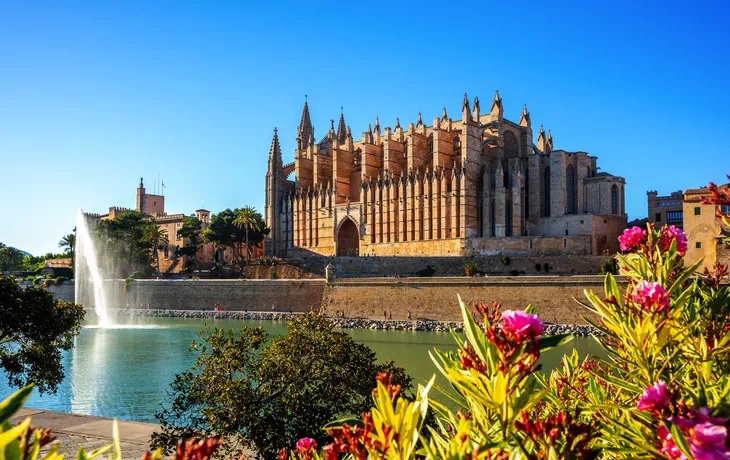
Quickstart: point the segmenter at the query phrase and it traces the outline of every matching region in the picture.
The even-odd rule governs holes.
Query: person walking
[[[411,313],[409,310],[407,313],[408,320],[411,320]]]

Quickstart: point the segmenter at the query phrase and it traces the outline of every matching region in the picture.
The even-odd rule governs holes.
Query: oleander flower
[[[517,311],[510,310],[502,312],[503,327],[505,330],[511,332],[520,341],[527,339],[531,339],[540,335],[544,330],[544,325],[537,315],[529,314],[523,311]]]
[[[672,242],[676,240],[676,249],[679,254],[683,256],[686,254],[688,247],[686,234],[680,229],[674,226],[663,227],[658,241],[663,250],[668,251],[672,243]]]
[[[726,427],[709,422],[705,422],[696,425],[690,430],[691,434],[688,440],[690,444],[690,450],[695,460],[717,460],[730,458],[730,450],[726,447],[727,433]]]
[[[299,440],[296,444],[296,449],[301,453],[308,453],[317,448],[317,444],[315,440],[307,437],[308,438],[303,438]]]
[[[634,226],[625,230],[622,235],[618,238],[620,245],[620,249],[623,251],[629,251],[633,250],[637,248],[644,243],[647,235],[646,230],[636,226]]]
[[[664,409],[668,407],[670,401],[666,385],[663,381],[654,382],[654,385],[647,387],[639,398],[637,402],[636,408],[641,411],[651,411]]]
[[[671,434],[667,428],[663,425],[659,425],[657,432],[658,437],[662,440],[661,452],[667,454],[668,457],[672,459],[687,459],[681,452],[674,441]]]
[[[670,306],[669,294],[659,283],[642,280],[635,288],[632,297],[633,301],[642,307],[645,311],[650,312],[653,308],[658,312],[664,311]]]

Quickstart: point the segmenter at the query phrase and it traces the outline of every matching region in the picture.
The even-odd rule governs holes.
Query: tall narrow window
[[[523,214],[525,219],[529,219],[529,212],[530,207],[529,196],[529,166],[525,170],[525,179],[524,194],[524,198],[523,203],[524,201],[525,210]]]
[[[457,134],[457,136],[455,136],[452,143],[453,147],[453,153],[456,153],[460,152],[461,146],[460,138]]]
[[[495,201],[496,200],[492,199],[490,209],[491,207],[491,237],[495,237],[496,235],[496,212]]]
[[[543,182],[544,214],[545,218],[550,216],[550,206],[551,202],[550,193],[550,168],[549,166],[544,169]]]
[[[566,193],[567,205],[566,214],[577,214],[577,198],[576,189],[575,170],[573,166],[569,165],[566,170]]]
[[[612,214],[618,214],[618,196],[617,186],[613,185],[611,189],[611,210]]]
[[[433,134],[430,134],[428,140],[428,144],[427,149],[428,147],[428,153],[433,153],[434,149],[434,143]]]
[[[505,206],[505,237],[509,237],[513,236],[512,229],[512,202],[507,202]]]

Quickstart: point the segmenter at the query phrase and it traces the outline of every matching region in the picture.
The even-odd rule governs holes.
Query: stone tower
[[[282,244],[285,241],[281,224],[281,215],[284,211],[284,200],[286,192],[286,188],[284,184],[287,174],[284,168],[277,130],[275,127],[270,149],[268,161],[268,168],[266,176],[265,199],[265,208],[264,212],[267,227],[271,230],[269,236],[270,240],[266,246],[270,248],[271,254],[276,255],[283,249]]]

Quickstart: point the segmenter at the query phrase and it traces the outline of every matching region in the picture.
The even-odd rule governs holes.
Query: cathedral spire
[[[347,135],[346,130],[346,126],[344,118],[343,107],[341,107],[341,112],[338,124],[337,133],[337,137],[340,143],[344,143],[345,140]]]
[[[553,137],[552,137],[550,129],[548,129],[547,140],[547,145],[549,149],[549,151],[552,151],[554,147],[553,146]]]
[[[464,93],[464,97],[462,107],[462,117],[463,117],[462,121],[466,121],[471,119],[471,109],[467,94],[468,93]]]
[[[520,119],[520,126],[527,127],[531,126],[530,114],[528,113],[525,103]]]
[[[474,119],[478,122],[480,117],[480,108],[479,99],[477,95],[474,100],[473,111],[473,115]]]
[[[278,136],[278,132],[277,128],[274,128],[273,136],[269,154],[269,159],[270,163],[273,160],[278,166],[282,166],[282,155],[279,142]]]
[[[448,119],[446,107],[444,106],[443,110],[442,115],[441,121],[444,122]]]
[[[416,127],[423,125],[422,116],[420,110],[418,113],[417,122]]]
[[[305,148],[309,145],[314,143],[314,132],[313,127],[311,121],[310,114],[308,106],[307,96],[305,94],[305,101],[301,118],[300,124],[298,130],[298,137],[300,148]]]
[[[491,106],[490,113],[497,116],[501,119],[503,115],[503,109],[502,100],[497,89],[496,89],[494,98]]]
[[[399,117],[396,117],[395,128],[396,130],[401,128],[400,125],[399,121]]]
[[[542,124],[541,123],[540,128],[538,135],[538,141],[537,145],[539,151],[545,153],[546,151],[546,138],[544,129]]]
[[[379,118],[376,116],[375,124],[374,129],[375,132],[379,135],[380,135],[381,130],[379,122]]]

